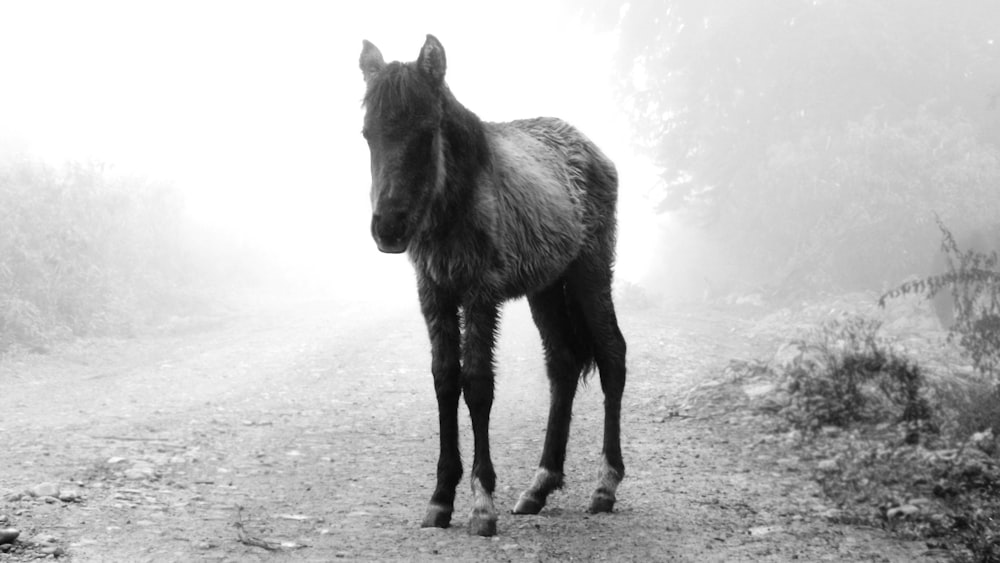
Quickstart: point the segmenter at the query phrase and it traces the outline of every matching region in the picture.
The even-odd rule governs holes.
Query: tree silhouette
[[[618,62],[620,92],[640,136],[639,142],[664,169],[668,189],[661,210],[699,204],[713,216],[732,201],[731,194],[759,181],[757,172],[769,149],[776,144],[795,142],[806,136],[841,135],[846,125],[866,118],[893,124],[927,110],[940,117],[960,113],[977,125],[976,135],[986,142],[1000,143],[1000,2],[993,0],[961,0],[946,3],[935,0],[634,0],[630,2],[594,0],[586,8],[597,22],[617,21],[620,39]]]

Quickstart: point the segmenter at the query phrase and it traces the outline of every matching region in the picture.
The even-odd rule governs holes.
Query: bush
[[[877,335],[880,323],[863,317],[853,317],[845,320],[828,322],[812,337],[796,343],[800,352],[785,372],[790,401],[782,413],[799,429],[816,430],[825,426],[847,427],[855,423],[888,421],[906,423],[916,432],[931,425],[931,409],[923,394],[924,376],[917,365],[895,354]]]
[[[180,243],[182,203],[178,193],[171,188],[138,179],[113,176],[103,165],[70,163],[60,168],[22,158],[0,165],[0,353],[17,345],[37,347],[57,339],[72,336],[112,334],[127,336],[195,286]]]
[[[615,284],[615,303],[623,309],[632,310],[647,310],[655,304],[644,287],[638,284],[628,281],[622,281]]]
[[[729,259],[744,266],[744,271],[774,284],[794,273],[810,290],[856,290],[882,287],[885,280],[903,279],[914,272],[927,272],[928,250],[934,247],[933,211],[937,211],[946,220],[982,225],[1000,214],[1000,199],[995,196],[1000,177],[1000,158],[994,146],[977,139],[975,123],[960,113],[944,115],[925,109],[905,119],[888,122],[877,112],[838,128],[818,130],[799,139],[771,145],[757,168],[757,175],[746,177],[738,190],[732,190],[716,224],[730,251]]]
[[[980,433],[958,443],[942,442],[926,446],[901,443],[880,432],[867,430],[816,442],[809,446],[825,457],[836,451],[837,470],[817,472],[816,477],[826,495],[840,507],[838,521],[887,528],[907,539],[924,540],[929,546],[948,550],[955,561],[995,561],[1000,552],[1000,495],[1000,473],[987,452],[996,445],[991,432]]]
[[[946,549],[956,561],[1000,561],[1000,466],[997,462],[997,429],[1000,422],[1000,390],[982,376],[951,377],[931,383],[917,364],[896,354],[888,342],[878,336],[879,322],[855,317],[825,324],[811,336],[797,343],[799,354],[785,369],[789,399],[781,413],[799,429],[836,431],[809,432],[801,447],[812,451],[802,457],[836,461],[817,467],[816,478],[826,494],[838,507],[832,518],[841,522],[885,527],[906,538],[926,540],[928,547]],[[828,427],[849,427],[846,432]]]
[[[964,250],[958,247],[953,235],[938,217],[937,221],[942,234],[941,248],[946,258],[947,271],[942,274],[907,282],[883,295],[878,302],[883,307],[887,299],[910,294],[924,294],[930,299],[943,290],[950,291],[954,308],[954,322],[949,330],[949,338],[957,341],[970,356],[976,370],[994,382],[1000,382],[1000,296],[1000,258],[996,250],[982,252],[972,248]]]

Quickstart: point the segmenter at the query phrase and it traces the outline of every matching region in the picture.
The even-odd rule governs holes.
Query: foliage
[[[625,280],[616,283],[614,289],[614,296],[616,305],[626,310],[634,310],[639,311],[648,309],[654,306],[654,301],[643,286],[629,281]]]
[[[927,0],[853,0],[836,2],[808,0],[754,0],[739,2],[684,0],[591,0],[584,9],[601,21],[614,22],[619,34],[618,64],[620,89],[644,144],[666,171],[669,187],[667,207],[703,200],[725,201],[731,191],[743,189],[772,146],[843,129],[843,125],[873,116],[888,124],[911,117],[928,105],[944,115],[960,109],[984,126],[979,131],[996,141],[998,119],[991,104],[1000,94],[995,85],[1000,72],[1000,51],[993,22],[1000,20],[1000,6],[989,0],[969,0],[948,4]]]
[[[996,440],[991,432],[979,433],[957,442],[942,441],[919,445],[907,444],[897,439],[895,435],[869,427],[846,435],[816,440],[803,446],[825,457],[833,454],[838,461],[836,470],[817,471],[816,477],[826,495],[840,507],[836,521],[886,528],[905,538],[925,540],[928,546],[948,550],[955,561],[995,561],[1000,554],[1000,473],[995,458]]]
[[[826,426],[846,427],[858,422],[878,422],[886,419],[909,424],[914,432],[930,426],[931,408],[922,393],[924,378],[919,367],[894,353],[876,334],[881,323],[860,317],[854,317],[827,323],[811,338],[797,342],[800,353],[785,370],[790,401],[782,413],[799,429],[817,430]]]
[[[935,243],[931,220],[936,212],[947,220],[972,225],[986,224],[1000,213],[1000,156],[994,148],[976,141],[972,125],[960,115],[942,118],[925,111],[895,124],[886,124],[871,115],[836,132],[807,135],[796,141],[773,145],[758,170],[758,180],[731,194],[731,207],[719,211],[724,231],[729,233],[735,253],[771,272],[805,271],[807,286],[855,289],[880,286],[883,280],[896,280],[927,269]]]
[[[779,411],[795,428],[807,431],[801,444],[804,458],[819,459],[815,476],[826,494],[839,507],[827,516],[839,522],[884,527],[905,538],[925,540],[930,547],[947,550],[956,561],[994,561],[1000,557],[1000,445],[996,437],[1000,428],[1000,389],[981,377],[927,379],[919,365],[893,351],[893,344],[878,335],[879,322],[853,316],[843,321],[828,323],[797,344],[800,354],[783,368],[788,399]]]
[[[959,248],[952,234],[938,218],[938,225],[942,233],[941,249],[946,259],[947,269],[945,273],[907,282],[884,294],[878,302],[884,307],[886,299],[912,294],[924,294],[929,298],[946,289],[950,291],[954,308],[954,322],[949,331],[949,338],[957,341],[969,354],[977,371],[1000,385],[1000,266],[1000,258],[996,250],[981,252],[973,248],[963,250]]]
[[[584,10],[598,20],[613,22],[619,36],[618,79],[620,96],[630,113],[639,143],[664,170],[665,190],[660,210],[682,210],[701,219],[725,244],[727,262],[736,262],[755,283],[774,283],[794,275],[813,289],[867,289],[923,271],[933,245],[932,213],[937,212],[947,221],[962,219],[974,225],[1000,214],[1000,102],[1000,42],[993,22],[1000,20],[1000,3],[984,0],[943,3],[932,0],[752,0],[740,2],[686,0],[590,0]]]
[[[182,203],[177,193],[170,188],[138,179],[117,177],[101,165],[71,163],[59,168],[25,159],[15,159],[0,165],[0,353],[15,345],[39,347],[55,339],[78,335],[130,334],[141,324],[190,295],[197,280],[188,265],[180,236]]]
[[[954,381],[939,381],[932,386],[937,407],[940,412],[943,433],[956,439],[963,439],[978,432],[989,430],[995,435],[1000,436],[1000,388],[991,382],[976,378],[967,378]]]

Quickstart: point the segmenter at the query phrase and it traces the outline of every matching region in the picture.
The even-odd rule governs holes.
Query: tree
[[[950,3],[931,0],[636,0],[628,2],[594,0],[589,9],[596,20],[610,15],[619,32],[618,90],[638,133],[638,142],[664,170],[665,196],[658,209],[692,212],[724,239],[732,260],[744,260],[772,283],[795,272],[817,285],[869,286],[922,270],[935,248],[934,212],[952,226],[954,217],[993,222],[1000,213],[1000,22],[1000,1],[960,0]]]
[[[640,142],[665,169],[669,192],[662,208],[675,208],[698,202],[713,208],[724,205],[731,191],[745,188],[773,144],[798,141],[805,134],[839,134],[847,123],[872,117],[888,123],[915,116],[922,107],[947,114],[958,109],[983,126],[978,133],[992,143],[1000,140],[1000,45],[1000,4],[992,0],[964,0],[948,3],[931,0],[636,0],[625,3],[600,1],[591,8],[596,16],[618,13],[620,90],[640,135]]]

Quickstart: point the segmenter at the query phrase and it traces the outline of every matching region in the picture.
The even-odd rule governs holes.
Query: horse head
[[[419,230],[435,193],[443,189],[445,170],[441,131],[443,115],[442,99],[446,88],[444,81],[446,62],[444,48],[434,36],[428,35],[416,61],[407,63],[394,62],[385,63],[379,48],[365,40],[359,63],[366,85],[363,135],[369,145],[371,170],[372,235],[380,251],[388,253],[404,253]]]

